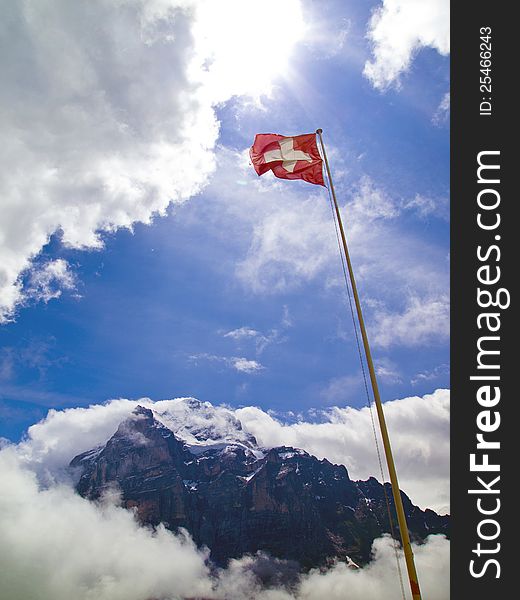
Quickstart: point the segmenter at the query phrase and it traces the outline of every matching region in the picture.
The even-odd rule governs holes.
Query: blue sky
[[[157,17],[147,46],[128,41],[135,54],[118,55],[107,65],[89,54],[87,63],[80,60],[89,41],[89,25],[63,69],[63,81],[15,51],[13,73],[30,63],[40,78],[12,78],[12,93],[40,85],[34,99],[11,108],[27,126],[27,151],[18,155],[25,178],[11,167],[13,195],[7,202],[6,239],[16,229],[16,241],[2,246],[12,283],[4,289],[5,318],[0,330],[0,436],[16,440],[51,408],[80,407],[118,397],[159,399],[186,396],[237,407],[255,405],[293,419],[309,410],[366,403],[326,190],[302,182],[275,180],[269,173],[259,179],[248,164],[247,151],[256,133],[301,134],[322,126],[350,245],[384,400],[424,394],[449,386],[448,298],[449,294],[449,63],[442,24],[422,22],[406,1],[401,2],[405,17],[393,29],[385,26],[395,2],[316,2],[288,3],[305,25],[285,36],[284,24],[294,23],[295,13],[283,12],[279,30],[268,34],[241,13],[243,31],[271,50],[249,60],[252,49],[224,46],[197,75],[188,69],[186,55],[206,17],[186,13]],[[120,29],[122,16],[106,8],[106,38],[124,46],[133,29]],[[106,118],[97,104],[99,89],[121,110]],[[72,40],[81,16],[62,13],[60,22]],[[37,40],[55,62],[62,60],[48,40]],[[112,174],[135,172],[131,187],[126,187]],[[283,36],[294,39],[279,56],[272,49]],[[120,131],[132,128],[132,137],[111,137],[112,118]],[[175,43],[166,41],[148,57],[166,30],[175,32]],[[279,60],[284,68],[267,68],[255,78],[256,66]],[[181,86],[186,95],[171,103],[163,88],[176,91]],[[424,2],[424,19],[442,3]],[[37,115],[38,94],[45,98],[47,112]],[[176,135],[187,140],[181,149],[170,148]],[[104,131],[108,137],[89,133],[89,122]],[[149,60],[156,70],[140,70]],[[149,158],[161,147],[161,158]],[[27,209],[18,208],[27,197]]]

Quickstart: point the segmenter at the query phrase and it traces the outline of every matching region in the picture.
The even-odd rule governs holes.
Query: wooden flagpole
[[[322,136],[322,129],[317,129],[316,133],[319,137],[325,163],[338,224],[352,289],[362,338],[379,422],[383,444],[390,477],[393,495],[406,563],[409,581],[413,600],[421,600],[421,595],[404,509],[401,496],[387,428],[370,349],[360,302],[351,262],[342,221],[336,196]]]

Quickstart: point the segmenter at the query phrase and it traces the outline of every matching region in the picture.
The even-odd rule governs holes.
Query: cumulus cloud
[[[257,557],[251,557],[231,562],[219,581],[217,589],[224,597],[242,600],[318,600],[325,598],[332,600],[344,600],[348,589],[348,600],[378,600],[382,598],[397,600],[402,596],[397,574],[393,544],[387,536],[375,541],[373,548],[374,559],[370,565],[360,570],[354,570],[345,563],[336,564],[326,571],[314,570],[302,577],[292,589],[282,588],[275,586],[267,590],[262,588],[255,574],[263,565],[258,565],[259,561]],[[449,596],[449,542],[442,536],[431,536],[423,546],[414,546],[415,559],[423,593],[433,600],[446,600]],[[403,561],[402,552],[399,560]],[[404,581],[405,590],[408,584]]]
[[[109,504],[95,504],[83,499],[69,486],[40,487],[33,473],[21,466],[14,448],[8,448],[0,451],[0,471],[2,475],[2,493],[0,499],[0,529],[2,540],[0,551],[1,578],[0,595],[11,600],[23,600],[37,597],[43,600],[63,600],[73,598],[80,600],[146,600],[150,598],[177,598],[195,595],[204,596],[211,590],[203,555],[198,551],[188,536],[172,535],[161,526],[155,531],[139,526],[131,512]]]
[[[2,318],[7,319],[23,296],[20,274],[56,231],[61,233],[63,243],[74,248],[99,248],[102,244],[101,232],[131,226],[135,221],[149,222],[153,215],[163,213],[171,200],[180,201],[199,190],[214,166],[210,149],[218,131],[213,113],[197,99],[196,88],[187,78],[186,65],[194,49],[190,34],[192,18],[188,3],[105,2],[91,5],[35,2],[9,3],[4,34],[3,71],[9,73],[1,95],[0,120],[4,134],[1,151],[3,217],[0,278]],[[187,135],[190,125],[194,127],[195,135]]]
[[[287,0],[281,7],[273,0],[260,4],[250,1],[226,0],[225,6],[207,0],[102,0],[92,3],[26,1],[6,3],[0,28],[0,69],[4,75],[0,95],[0,126],[3,132],[0,153],[0,192],[2,199],[2,223],[0,230],[0,322],[12,319],[17,305],[28,295],[22,282],[33,267],[32,261],[55,233],[66,246],[81,249],[101,248],[104,234],[138,222],[149,223],[157,215],[164,215],[170,204],[182,202],[202,189],[215,167],[213,148],[219,132],[214,107],[235,95],[268,91],[273,73],[273,64],[264,57],[265,48],[282,49],[286,61],[303,28],[299,0]],[[279,24],[286,34],[280,37],[271,27],[264,27],[264,43],[257,51],[245,42],[275,8]],[[44,300],[57,295],[43,293]],[[250,48],[247,54],[242,51],[245,44]]]
[[[116,430],[118,425],[139,404],[152,408],[160,414],[170,415],[167,425],[176,431],[175,422],[181,428],[194,419],[201,418],[202,422],[192,423],[195,428],[211,426],[213,439],[229,439],[237,435],[235,427],[230,432],[228,427],[238,419],[245,431],[254,435],[260,445],[267,447],[288,445],[304,449],[320,458],[326,458],[332,462],[346,465],[352,479],[367,479],[370,475],[380,478],[369,408],[335,407],[316,413],[312,421],[305,421],[302,416],[296,423],[288,423],[257,407],[230,408],[225,406],[213,407],[207,402],[205,411],[186,411],[182,399],[153,402],[145,398],[137,400],[117,399],[102,405],[50,411],[45,419],[30,427],[25,441],[19,445],[18,451],[28,465],[39,474],[43,481],[63,480],[65,468],[74,456],[106,442]],[[449,504],[449,390],[438,390],[424,397],[414,396],[385,403],[385,412],[396,458],[401,487],[419,506],[447,512]]]
[[[447,55],[450,50],[449,28],[450,16],[448,0],[424,0],[420,3],[413,0],[383,0],[383,4],[375,10],[370,21],[367,36],[372,45],[373,59],[365,64],[364,73],[374,87],[383,90],[392,85],[399,84],[400,76],[408,70],[415,55],[421,48],[428,47],[435,49],[442,55]]]
[[[378,599],[382,598],[395,599],[402,597],[395,571],[395,558],[390,538],[382,538],[374,543],[373,550],[375,559],[367,568],[353,572],[344,564],[340,564],[325,574],[314,571],[302,584],[299,597],[303,600],[326,598],[333,600],[343,599],[348,588],[348,599],[356,600],[366,598]],[[421,590],[426,597],[441,600],[449,599],[449,542],[441,536],[430,536],[425,546],[414,546],[414,555],[420,580]],[[408,584],[404,581],[405,590]]]

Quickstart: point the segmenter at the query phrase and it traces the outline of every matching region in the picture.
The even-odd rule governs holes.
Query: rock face
[[[304,451],[289,447],[278,447],[261,451],[253,438],[242,431],[239,422],[231,424],[238,433],[238,442],[203,443],[204,430],[196,432],[197,444],[189,444],[157,418],[152,410],[140,406],[124,421],[106,445],[75,457],[70,464],[82,473],[76,488],[81,495],[95,500],[116,484],[121,489],[123,506],[135,509],[141,523],[153,525],[163,524],[172,531],[182,527],[189,531],[197,544],[209,546],[212,560],[223,565],[228,559],[263,550],[275,557],[297,561],[305,568],[321,565],[334,557],[349,558],[362,564],[369,560],[372,540],[390,530],[383,486],[373,478],[366,481],[351,481],[345,467],[320,460]],[[403,492],[402,494],[412,539],[419,541],[433,533],[448,533],[449,517],[418,509]],[[387,484],[387,494],[393,511],[392,491]]]

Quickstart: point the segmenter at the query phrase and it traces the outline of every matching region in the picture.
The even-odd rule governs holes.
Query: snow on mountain
[[[223,406],[214,407],[210,402],[203,402],[193,398],[178,398],[173,400],[159,401],[146,406],[151,409],[156,419],[175,434],[177,438],[185,442],[186,447],[194,454],[200,454],[210,449],[219,450],[232,446],[238,446],[260,458],[264,455],[253,435],[243,430],[241,422],[236,417],[231,410]]]

